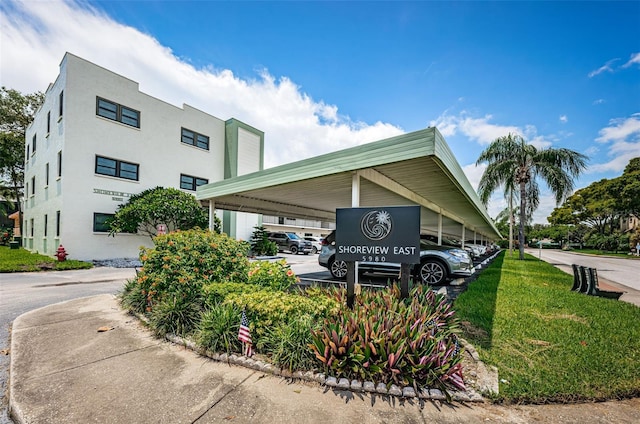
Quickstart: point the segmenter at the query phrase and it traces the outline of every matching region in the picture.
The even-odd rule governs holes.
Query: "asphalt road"
[[[640,290],[640,259],[587,255],[559,250],[547,249],[526,249],[526,252],[534,256],[566,271],[568,266],[569,271],[572,264],[589,267],[597,269],[599,277],[625,286],[636,290]]]

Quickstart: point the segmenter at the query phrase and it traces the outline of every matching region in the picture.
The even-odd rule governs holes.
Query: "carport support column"
[[[465,232],[466,228],[463,222],[462,226],[461,241],[461,246],[464,250],[465,244],[465,237],[466,239]]]
[[[442,245],[442,213],[438,213],[438,245]]]
[[[211,199],[209,202],[209,229],[212,233],[213,232],[215,228],[215,202]]]
[[[355,298],[355,286],[358,281],[358,266],[357,262],[347,262],[347,279],[346,283],[347,289],[347,308],[353,309]],[[360,207],[360,176],[356,171],[352,176],[352,208]]]

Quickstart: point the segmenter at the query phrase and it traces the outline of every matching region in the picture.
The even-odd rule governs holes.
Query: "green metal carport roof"
[[[440,133],[434,126],[426,129],[283,165],[197,187],[197,200],[211,200],[218,209],[256,213],[268,215],[335,222],[335,209],[356,206],[363,207],[421,205],[421,231],[437,233],[441,219],[442,234],[469,239],[482,235],[491,240],[502,238]],[[462,233],[462,223],[466,232]]]

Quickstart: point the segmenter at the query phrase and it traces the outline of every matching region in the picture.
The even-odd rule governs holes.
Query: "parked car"
[[[473,259],[481,257],[481,253],[479,248],[465,244],[463,248],[461,242],[445,237],[441,237],[441,244],[445,246],[455,247],[464,249]],[[420,239],[427,240],[436,244],[438,244],[438,238],[436,235],[426,234],[421,234]]]
[[[423,284],[440,285],[454,278],[463,278],[472,275],[474,271],[473,261],[467,252],[456,247],[446,246],[440,246],[427,240],[420,240],[420,263],[413,266],[411,272],[415,279]],[[342,279],[346,277],[346,262],[335,259],[335,230],[324,239],[322,249],[318,258],[319,264],[328,269],[333,277],[337,279]],[[383,262],[358,262],[358,268],[360,272],[392,276],[399,276],[400,264]]]
[[[279,252],[288,251],[293,254],[303,253],[303,254],[307,255],[312,252],[312,245],[310,241],[304,240],[294,233],[290,232],[271,232],[267,234],[269,240],[277,244]]]
[[[305,235],[304,240],[310,241],[312,244],[312,254],[316,254],[321,251],[322,247],[322,238],[310,236],[306,236]]]

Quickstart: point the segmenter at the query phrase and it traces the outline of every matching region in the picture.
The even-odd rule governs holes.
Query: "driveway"
[[[590,255],[551,249],[525,249],[526,253],[530,254],[544,261],[549,263],[572,275],[571,265],[576,264],[597,269],[599,280],[602,283],[611,285],[616,290],[624,291],[625,293],[620,299],[640,306],[640,259]]]

